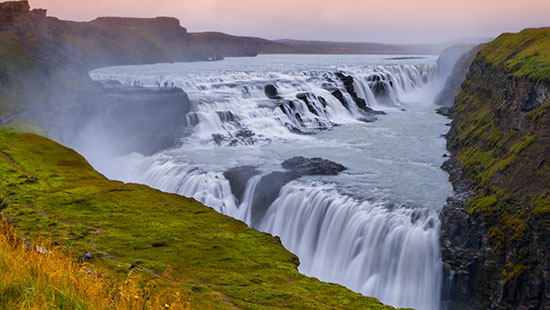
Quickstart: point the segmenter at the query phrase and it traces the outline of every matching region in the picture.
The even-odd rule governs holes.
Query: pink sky
[[[182,26],[187,27],[189,31],[221,31],[233,34],[258,36],[273,39],[285,38],[354,41],[402,42],[407,43],[438,42],[461,37],[491,37],[503,32],[518,31],[527,27],[550,26],[550,0],[160,0],[159,0],[31,0],[31,7],[48,9],[49,15],[72,20],[90,20],[100,16],[132,16],[139,17],[172,16],[180,18]]]

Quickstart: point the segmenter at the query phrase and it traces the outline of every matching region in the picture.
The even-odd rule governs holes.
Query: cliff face
[[[122,87],[107,89],[93,82],[88,75],[88,70],[99,66],[150,63],[154,62],[199,60],[206,57],[190,47],[192,38],[176,19],[163,17],[151,19],[116,18],[100,18],[88,23],[62,21],[52,17],[47,17],[44,10],[30,10],[28,1],[6,2],[0,5],[0,70],[0,125],[18,118],[43,128],[58,141],[71,144],[85,130],[104,130],[106,136],[120,137],[120,141],[125,141],[117,152],[138,152],[148,154],[174,145],[181,136],[186,123],[185,114],[190,110],[190,101],[182,90],[152,90]]]
[[[477,55],[450,112],[453,118],[451,129],[448,135],[448,146],[453,158],[444,166],[449,170],[458,195],[449,199],[441,214],[443,259],[453,276],[447,298],[451,309],[550,309],[550,301],[550,169],[550,29],[527,29],[518,34],[504,34],[483,48]]]

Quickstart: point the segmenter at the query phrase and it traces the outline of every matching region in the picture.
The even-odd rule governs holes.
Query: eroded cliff
[[[450,198],[441,215],[443,259],[452,276],[449,295],[450,309],[550,309],[550,240],[548,236],[550,232],[550,29],[526,29],[518,34],[504,34],[483,48],[475,58],[450,113],[454,119],[448,137],[448,146],[453,158],[444,166],[449,170],[458,195]]]

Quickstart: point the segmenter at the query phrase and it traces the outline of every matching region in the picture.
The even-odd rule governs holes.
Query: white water
[[[441,278],[438,212],[452,191],[446,175],[440,168],[446,143],[440,135],[445,132],[445,119],[435,114],[430,98],[437,90],[440,79],[436,74],[435,59],[393,60],[378,56],[306,56],[286,55],[224,60],[220,62],[103,68],[90,73],[94,79],[114,79],[131,84],[135,81],[150,87],[167,82],[183,88],[193,101],[195,114],[191,115],[192,133],[182,139],[180,147],[146,157],[134,154],[114,159],[104,157],[83,145],[76,146],[97,169],[111,178],[147,184],[165,191],[193,197],[220,212],[252,224],[251,209],[261,176],[250,178],[241,203],[234,196],[223,172],[232,167],[255,165],[265,174],[281,168],[279,163],[294,156],[321,157],[343,164],[349,169],[337,176],[305,177],[285,185],[256,228],[280,236],[285,247],[300,257],[300,272],[331,282],[335,282],[394,306],[433,309],[439,309]],[[360,122],[364,115],[334,73],[341,72],[354,77],[354,91],[372,107],[388,112],[373,123]],[[279,108],[282,100],[268,100],[263,90],[266,84],[276,85],[287,109]],[[386,96],[375,97],[373,90],[378,79],[390,89]],[[332,88],[340,88],[346,100],[346,106],[331,94]],[[306,92],[310,107],[295,96]],[[237,135],[244,129],[254,132],[253,137]],[[295,134],[295,130],[314,133],[310,135]],[[212,134],[223,136],[222,140],[214,141]]]

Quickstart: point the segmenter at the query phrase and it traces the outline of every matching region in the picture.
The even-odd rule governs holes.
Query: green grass
[[[479,55],[479,59],[496,67],[503,67],[509,73],[515,77],[521,77],[525,76],[537,80],[550,80],[550,28],[539,28],[537,29],[526,29],[517,34],[508,33],[500,35],[497,39],[488,44],[486,48],[481,51]]]
[[[241,222],[219,214],[194,200],[162,192],[140,185],[110,181],[97,172],[77,153],[45,138],[32,134],[0,129],[0,211],[9,217],[24,236],[32,240],[45,236],[79,253],[89,252],[97,257],[91,263],[124,277],[134,264],[144,275],[153,276],[167,273],[170,278],[195,293],[200,307],[200,300],[206,298],[210,301],[213,292],[221,295],[217,303],[219,309],[243,308],[248,309],[386,309],[377,300],[356,294],[340,286],[321,282],[300,274],[297,270],[298,258],[284,249],[278,240],[269,235],[251,229]]]

